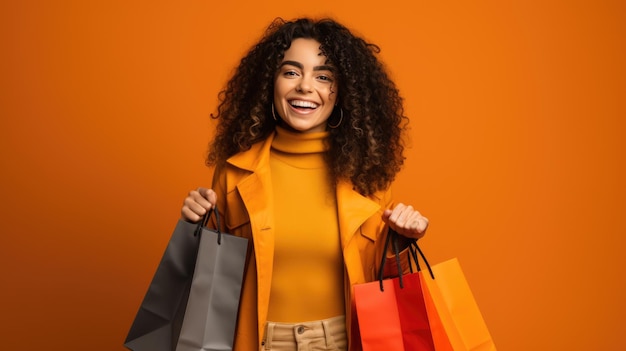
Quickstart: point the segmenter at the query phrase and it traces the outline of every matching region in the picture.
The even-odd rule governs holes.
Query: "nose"
[[[311,78],[305,75],[300,80],[297,86],[297,91],[304,93],[307,93],[312,92],[313,88],[311,80]]]

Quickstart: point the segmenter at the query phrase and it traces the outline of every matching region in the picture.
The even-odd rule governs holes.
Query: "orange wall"
[[[275,16],[332,15],[382,47],[382,56],[403,93],[413,128],[407,166],[398,179],[398,200],[415,204],[433,223],[423,245],[432,262],[458,256],[499,350],[625,350],[622,319],[626,313],[624,259],[626,200],[624,154],[626,79],[626,8],[623,1],[387,1],[368,6],[357,0],[298,3],[284,0],[264,2],[158,1],[3,1],[0,5],[0,129],[1,309],[0,348],[8,350],[122,350],[123,340],[177,219],[181,202],[190,188],[210,184],[210,172],[202,163],[210,129],[207,116],[216,108],[216,95],[241,55]]]

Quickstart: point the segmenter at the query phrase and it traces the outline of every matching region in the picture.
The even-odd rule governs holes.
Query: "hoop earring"
[[[335,129],[340,126],[343,120],[344,115],[343,110],[344,109],[340,108],[340,118],[339,122],[335,125],[331,125],[330,123],[327,123],[327,126],[332,129]]]
[[[276,121],[278,121],[275,115],[275,111],[273,102],[272,101],[271,108],[272,114],[274,121],[278,122]]]

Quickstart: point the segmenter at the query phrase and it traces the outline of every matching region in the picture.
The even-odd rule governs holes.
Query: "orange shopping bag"
[[[436,335],[433,331],[433,338],[436,350],[473,351],[497,351],[494,343],[459,264],[458,259],[454,258],[432,266],[432,276],[425,274],[420,274],[421,282],[424,289],[424,296],[429,319],[433,330],[443,330],[445,335]],[[443,328],[436,328],[439,324]]]

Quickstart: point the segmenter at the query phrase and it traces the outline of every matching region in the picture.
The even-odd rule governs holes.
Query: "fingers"
[[[184,220],[194,223],[199,221],[215,204],[217,200],[217,195],[213,190],[204,188],[198,188],[197,190],[193,190],[189,192],[188,196],[184,199],[181,211],[181,215]]]
[[[393,230],[406,237],[416,239],[423,237],[428,226],[429,222],[427,218],[421,215],[419,211],[415,210],[412,206],[400,203],[392,210],[386,210],[383,214],[383,220],[385,220]]]
[[[200,188],[199,187],[198,191],[202,196],[210,202],[213,207],[216,204],[217,200],[217,196],[215,192],[212,189]]]
[[[385,209],[387,210],[384,210],[383,215],[383,220],[388,223],[388,220],[389,218],[393,212],[393,211],[389,209]]]

